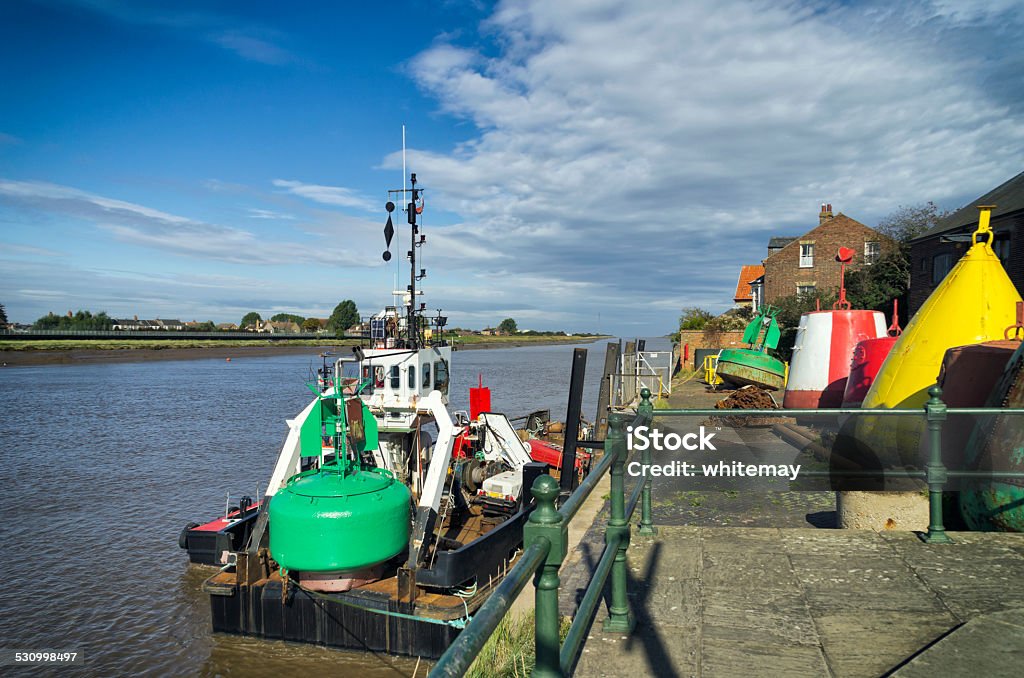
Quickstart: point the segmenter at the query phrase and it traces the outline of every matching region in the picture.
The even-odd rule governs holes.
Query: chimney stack
[[[819,225],[820,225],[833,218],[832,204],[828,203],[829,204],[822,203],[821,207],[821,211],[819,215]]]

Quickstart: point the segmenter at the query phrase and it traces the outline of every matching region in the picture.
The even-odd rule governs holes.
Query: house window
[[[932,283],[937,284],[943,280],[946,275],[951,269],[953,265],[953,257],[952,253],[942,253],[934,256],[932,262]]]
[[[806,296],[815,294],[816,288],[816,284],[797,284],[797,294],[801,296]]]
[[[799,268],[809,268],[814,266],[813,260],[814,254],[814,245],[811,243],[800,243],[800,249]]]
[[[1010,234],[1007,232],[996,233],[992,245],[993,250],[1002,263],[1004,268],[1006,268],[1010,257]]]
[[[926,257],[922,257],[919,261],[919,270],[923,273],[927,271],[927,267],[928,261]]]
[[[876,241],[866,241],[864,245],[864,256],[865,264],[869,265],[875,262],[880,255],[880,242]]]

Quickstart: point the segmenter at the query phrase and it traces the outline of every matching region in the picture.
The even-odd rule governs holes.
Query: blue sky
[[[872,226],[899,206],[931,201],[954,209],[1023,170],[1024,141],[1024,16],[1021,3],[932,1],[915,3],[765,2],[393,2],[374,9],[363,3],[108,2],[101,0],[0,2],[0,300],[14,322],[81,308],[123,315],[237,322],[246,311],[326,316],[340,299],[353,298],[365,314],[388,302],[400,255],[388,266],[380,259],[386,190],[401,185],[401,125],[407,125],[409,166],[427,189],[425,219],[428,308],[444,307],[454,324],[482,328],[511,315],[525,328],[602,331],[633,335],[669,332],[683,305],[727,309],[741,264],[759,262],[770,235],[797,235],[813,226],[822,201]]]

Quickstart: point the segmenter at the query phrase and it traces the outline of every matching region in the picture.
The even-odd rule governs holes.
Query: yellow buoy
[[[993,235],[989,225],[992,206],[980,206],[979,228],[973,235],[971,247],[928,298],[909,323],[882,365],[861,406],[865,408],[922,408],[928,398],[927,391],[936,382],[945,351],[951,347],[1003,339],[1006,328],[1016,325],[1016,303],[1022,299],[991,247]],[[917,464],[919,440],[924,427],[924,417],[864,417],[858,417],[856,436],[859,446],[872,451],[883,465]]]

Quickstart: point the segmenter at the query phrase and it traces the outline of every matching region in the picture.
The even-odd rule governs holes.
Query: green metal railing
[[[626,425],[650,424],[654,411],[647,389],[635,416],[621,412],[609,414],[609,431],[604,443],[604,455],[580,485],[557,510],[555,504],[559,491],[558,483],[548,475],[539,476],[530,489],[537,505],[524,529],[524,554],[432,669],[430,676],[462,677],[532,575],[535,588],[535,644],[536,664],[532,675],[540,678],[568,675],[580,651],[592,616],[599,602],[606,583],[610,578],[611,602],[605,630],[629,633],[635,627],[635,620],[628,604],[626,555],[630,534],[629,521],[643,495],[644,523],[649,531],[653,530],[650,519],[650,479],[637,483],[627,500],[625,493]],[[606,473],[610,475],[610,518],[605,530],[605,547],[564,643],[559,640],[559,570],[568,550],[568,525]],[[648,450],[644,455],[644,463],[651,463]]]
[[[604,443],[604,455],[573,494],[556,510],[558,483],[548,475],[539,476],[531,489],[537,505],[524,529],[524,554],[429,673],[431,677],[456,677],[464,674],[533,574],[535,589],[535,642],[536,664],[532,675],[539,678],[561,677],[571,674],[606,584],[610,581],[610,603],[603,630],[628,634],[634,629],[635,619],[628,603],[626,555],[630,540],[629,521],[638,505],[642,506],[638,535],[656,535],[651,518],[651,475],[645,474],[626,499],[624,477],[627,450],[625,432],[629,415],[619,412],[608,415],[609,431]],[[933,386],[923,412],[927,422],[929,458],[924,470],[804,471],[802,477],[899,477],[925,480],[929,490],[930,523],[921,540],[932,545],[953,543],[945,531],[942,516],[942,496],[945,483],[952,478],[1024,478],[1024,472],[996,471],[949,471],[942,462],[941,430],[948,415],[1022,415],[1024,408],[947,408],[941,399],[941,388]],[[605,546],[563,643],[559,641],[559,569],[567,554],[568,525],[607,471],[610,475],[610,517],[605,529]],[[632,426],[650,424],[654,418],[691,416],[738,417],[780,416],[780,410],[653,409],[650,390],[643,388]],[[922,416],[921,409],[879,409],[839,408],[831,409],[788,409],[783,412],[787,417],[855,415],[891,417]],[[650,445],[641,454],[641,465],[651,465]]]

